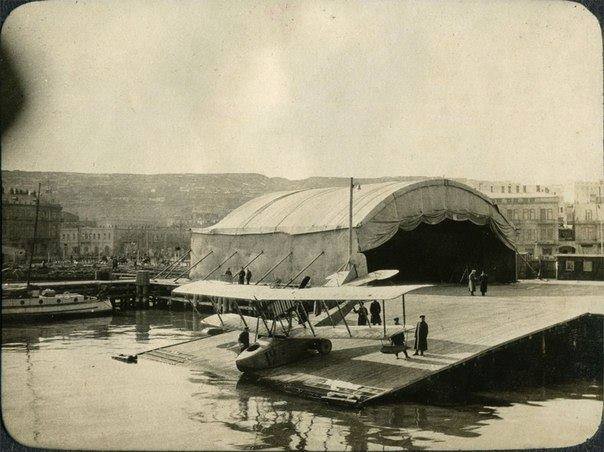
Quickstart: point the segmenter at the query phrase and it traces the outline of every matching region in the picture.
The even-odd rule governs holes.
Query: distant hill
[[[268,192],[347,185],[350,179],[338,177],[314,177],[301,180],[291,180],[276,177],[272,178],[259,174],[250,173],[198,174],[163,174],[155,175],[133,174],[100,174],[53,172],[2,171],[2,184],[5,189],[18,188],[37,190],[38,183],[42,184],[42,196],[61,204],[64,210],[78,215],[81,220],[92,220],[99,223],[124,225],[145,223],[160,224],[208,225],[216,222],[229,212],[250,199]],[[358,183],[372,183],[393,180],[411,180],[419,177],[386,177],[388,178],[358,179]]]

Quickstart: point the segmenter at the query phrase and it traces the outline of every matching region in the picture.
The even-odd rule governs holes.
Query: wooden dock
[[[604,314],[604,294],[590,293],[574,296],[540,296],[532,289],[523,296],[513,295],[481,297],[461,295],[408,294],[406,306],[407,323],[415,322],[420,314],[425,314],[430,330],[428,341],[429,348],[424,357],[412,356],[408,359],[380,353],[380,341],[361,339],[332,339],[333,351],[327,356],[314,356],[297,363],[256,373],[258,380],[309,398],[340,400],[355,405],[361,405],[393,393],[400,393],[435,375],[478,358],[527,337],[566,323],[586,314]],[[237,354],[228,348],[236,344],[238,332],[230,332],[143,353],[142,357],[236,376],[235,360]],[[388,314],[388,324],[395,315],[402,315],[400,306],[393,305]],[[413,345],[413,335],[409,334],[408,342]],[[348,320],[354,323],[354,315],[349,315]]]

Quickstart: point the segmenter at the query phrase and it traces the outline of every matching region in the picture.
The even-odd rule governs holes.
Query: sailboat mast
[[[33,238],[31,244],[31,249],[27,275],[27,290],[30,286],[30,278],[33,260],[35,249],[35,243],[37,235],[38,219],[39,215],[40,195],[41,187],[41,183],[38,184],[38,189],[36,203],[35,219],[34,224],[34,229]]]

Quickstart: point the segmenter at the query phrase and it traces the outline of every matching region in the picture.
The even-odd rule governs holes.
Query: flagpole
[[[353,204],[353,192],[354,186],[353,177],[350,178],[349,195],[349,211],[348,234],[348,264],[349,270],[352,266],[351,260],[352,258],[352,226]]]

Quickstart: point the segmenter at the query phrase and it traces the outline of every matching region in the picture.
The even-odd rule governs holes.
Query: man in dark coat
[[[381,311],[381,307],[378,301],[374,300],[371,304],[370,306],[371,322],[372,325],[381,325],[381,317],[380,315]]]
[[[246,284],[250,285],[249,284],[252,276],[252,274],[249,268],[247,269],[246,270],[245,278],[246,280]]]
[[[418,355],[418,351],[421,356],[424,356],[424,352],[427,348],[428,325],[425,320],[425,315],[420,315],[420,322],[417,323],[415,333],[415,351],[414,355]]]
[[[479,277],[480,286],[480,290],[483,297],[485,295],[488,289],[488,275],[486,272],[482,271],[481,275]]]
[[[245,275],[245,271],[243,267],[242,267],[240,271],[238,273],[238,284],[244,285]]]
[[[241,348],[240,352],[242,352],[246,350],[249,346],[249,328],[245,326],[244,331],[243,330],[240,334],[238,338],[238,342],[241,344]]]
[[[358,311],[355,307],[353,310],[358,316],[358,324],[359,326],[368,324],[367,323],[368,310],[365,308],[363,302],[361,302],[360,301]]]
[[[231,282],[232,280],[232,273],[230,267],[228,267],[224,275],[226,281]]]

